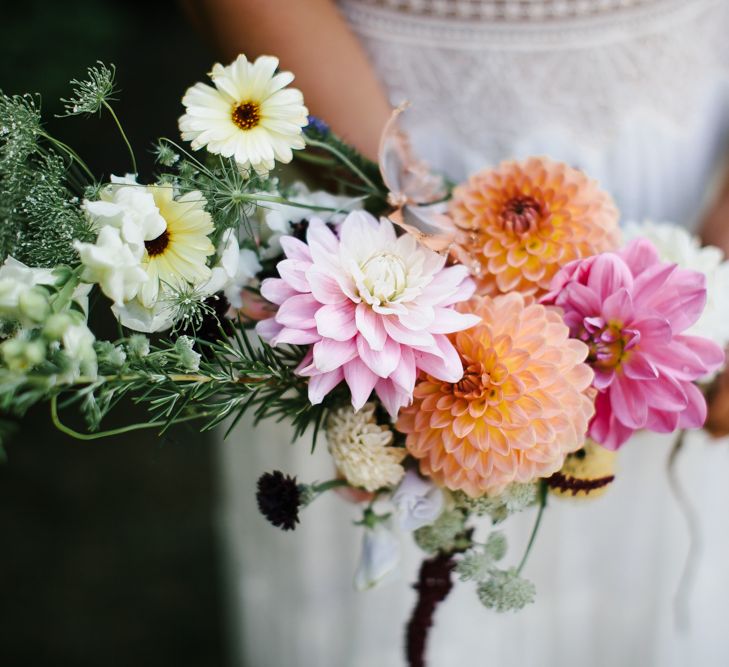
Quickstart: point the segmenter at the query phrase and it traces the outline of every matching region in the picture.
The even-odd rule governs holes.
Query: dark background
[[[8,461],[0,466],[0,663],[1,667],[113,666],[224,665],[221,578],[213,521],[215,508],[214,455],[211,439],[181,429],[163,441],[148,431],[96,442],[78,442],[54,431],[45,409],[36,409],[24,420],[18,433],[6,447]],[[203,78],[215,57],[186,22],[176,2],[22,0],[4,3],[0,28],[0,88],[9,93],[40,92],[49,132],[75,147],[96,172],[121,174],[130,169],[127,153],[109,117],[56,119],[52,115],[61,111],[58,98],[68,96],[70,78],[83,78],[86,67],[98,60],[116,64],[120,95],[115,107],[136,151],[142,181],[152,179],[152,139],[164,135],[177,138],[176,120],[181,112],[180,99],[186,87]]]

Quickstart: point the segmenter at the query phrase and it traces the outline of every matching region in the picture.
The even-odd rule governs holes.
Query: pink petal
[[[387,378],[397,367],[400,361],[400,346],[397,342],[390,338],[386,338],[386,342],[382,349],[374,352],[364,337],[361,334],[356,337],[356,346],[357,352],[362,360],[370,370],[382,378]]]
[[[680,428],[699,428],[703,426],[706,420],[707,414],[707,404],[704,396],[698,388],[693,383],[683,383],[683,388],[688,399],[688,406],[680,415],[678,426]]]
[[[317,312],[315,316],[318,331],[322,336],[336,340],[343,341],[348,340],[356,335],[357,331],[355,323],[355,306],[352,302],[347,300],[336,304],[327,304],[321,307]]]
[[[685,330],[697,321],[703,311],[706,301],[705,276],[697,271],[681,270],[674,265],[666,264],[654,267],[644,272],[636,282],[636,288],[634,292],[634,304],[637,312],[654,311],[669,321],[674,332],[679,333]]]
[[[282,344],[301,345],[306,345],[319,341],[321,337],[314,328],[307,330],[284,327],[275,337],[270,340],[270,344],[275,347]]]
[[[689,400],[684,390],[684,384],[679,382],[670,375],[664,373],[656,380],[645,384],[645,391],[648,404],[652,409],[670,412],[679,412],[685,409]]]
[[[674,336],[675,341],[680,343],[693,352],[701,362],[705,368],[704,373],[709,373],[717,370],[725,364],[726,360],[726,353],[718,344],[704,337],[685,335]]]
[[[344,378],[350,389],[352,396],[352,404],[355,410],[359,410],[367,401],[371,393],[378,381],[378,376],[371,371],[367,367],[361,360],[355,358],[343,367],[344,374]]]
[[[639,352],[634,352],[628,355],[627,359],[622,362],[622,368],[626,376],[631,379],[638,380],[646,380],[658,378],[659,373],[655,366],[643,355]]]
[[[362,334],[373,350],[382,350],[383,347],[388,337],[381,316],[375,313],[369,305],[364,303],[360,303],[356,306],[355,313],[355,320],[358,331]]]
[[[607,297],[623,287],[631,288],[633,284],[633,277],[628,267],[620,257],[611,253],[605,253],[596,257],[590,268],[590,272],[587,281],[587,286],[593,291],[597,293],[600,299],[605,300]]]
[[[623,260],[630,269],[634,276],[638,276],[645,270],[660,262],[659,253],[653,244],[646,239],[635,239],[629,243],[618,253]]]
[[[651,431],[661,433],[670,433],[675,431],[678,427],[681,412],[673,412],[657,410],[650,410],[646,428]]]
[[[437,305],[445,307],[470,298],[474,292],[476,287],[474,281],[470,279],[467,268],[463,265],[455,265],[444,269],[435,274],[425,293],[419,297],[418,302],[427,305]]]
[[[279,240],[283,250],[287,257],[291,259],[301,260],[311,264],[312,259],[310,251],[307,245],[300,240],[292,236],[282,236]]]
[[[646,348],[646,354],[662,374],[671,376],[678,380],[692,381],[705,375],[708,368],[694,351],[677,337],[677,339],[668,344],[657,347]]]
[[[305,272],[308,266],[298,260],[291,259],[287,259],[279,262],[276,267],[279,274],[286,283],[299,292],[310,292],[310,288],[305,276]]]
[[[632,300],[630,294],[626,288],[622,287],[615,292],[609,295],[605,300],[602,307],[602,315],[606,321],[618,321],[624,324],[632,322],[634,314]]]
[[[327,338],[324,338],[315,344],[313,348],[313,354],[314,364],[319,372],[329,372],[342,366],[353,359],[357,356],[357,347],[353,338],[347,341],[339,341]]]
[[[258,322],[255,328],[257,335],[265,341],[269,342],[283,329],[283,325],[279,324],[274,318],[270,318]]]
[[[413,351],[410,347],[401,346],[400,351],[400,362],[389,378],[397,385],[401,392],[411,397],[414,390],[417,374],[417,370]]]
[[[337,281],[326,272],[316,266],[313,266],[306,271],[306,277],[312,293],[318,301],[324,304],[333,304],[338,303],[347,299],[346,295],[342,290]]]
[[[397,387],[390,380],[380,379],[376,385],[375,390],[383,405],[392,419],[396,419],[398,413],[400,408],[410,404],[413,395],[398,391]]]
[[[436,335],[435,338],[438,355],[431,353],[427,353],[415,350],[414,355],[417,367],[437,379],[447,382],[457,382],[463,377],[463,369],[460,357],[450,341],[444,335]]]
[[[468,313],[461,313],[451,308],[435,307],[435,318],[433,324],[429,327],[429,331],[434,334],[446,334],[464,330],[475,326],[481,322],[481,318],[476,315]]]
[[[310,378],[308,382],[308,395],[310,402],[314,405],[321,403],[325,396],[341,382],[344,376],[341,367],[331,372],[316,375]]]
[[[621,423],[632,429],[642,429],[647,422],[648,406],[646,398],[641,388],[641,382],[632,381],[623,375],[618,374],[610,388],[609,393],[612,412]]]
[[[557,305],[566,309],[574,310],[583,317],[595,315],[601,311],[601,302],[596,292],[586,286],[575,282],[566,285],[562,291],[556,294],[552,302]],[[541,300],[542,304],[547,302],[546,296]]]
[[[287,327],[303,329],[313,329],[316,325],[314,317],[316,312],[321,306],[319,302],[310,294],[299,294],[286,300],[280,307],[275,316],[276,321]]]
[[[416,331],[408,329],[400,325],[397,316],[384,316],[382,319],[387,334],[402,345],[428,347],[435,345],[435,341],[434,336],[427,331]]]
[[[410,330],[418,331],[428,329],[434,321],[435,313],[433,307],[429,306],[421,306],[406,304],[406,313],[397,315],[400,324]]]
[[[260,290],[263,297],[270,302],[279,305],[283,303],[287,299],[300,293],[294,289],[283,280],[279,278],[266,278],[261,284]]]
[[[605,393],[599,393],[596,399],[595,405],[596,413],[590,425],[589,432],[589,436],[604,447],[613,451],[619,449],[630,437],[634,431],[618,421],[612,411],[609,396]]]
[[[339,250],[339,242],[337,238],[325,223],[319,219],[313,218],[309,223],[307,231],[307,242],[311,255],[313,264],[323,269],[337,269],[339,266],[338,256]]]
[[[673,334],[671,326],[667,319],[660,317],[647,317],[631,323],[631,328],[640,332],[640,338],[643,348],[652,351],[657,347],[659,348],[670,343],[673,337]]]

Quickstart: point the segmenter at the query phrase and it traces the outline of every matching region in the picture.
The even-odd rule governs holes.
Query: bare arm
[[[251,59],[262,54],[277,55],[283,68],[296,74],[295,85],[301,89],[310,112],[326,121],[339,134],[372,159],[376,156],[380,134],[390,114],[390,107],[385,94],[360,44],[331,0],[183,0],[186,10],[196,24],[207,33],[222,57],[229,61],[242,51]]]
[[[712,206],[710,207],[701,227],[701,236],[704,243],[720,247],[729,258],[729,173],[727,173],[722,187],[719,191],[716,199]]]

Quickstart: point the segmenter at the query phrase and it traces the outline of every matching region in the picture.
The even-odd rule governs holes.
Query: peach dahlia
[[[507,161],[494,168],[478,172],[465,183],[456,188],[450,206],[450,215],[457,229],[454,247],[455,256],[470,268],[478,283],[478,293],[492,295],[514,291],[539,296],[547,291],[552,277],[570,261],[617,248],[620,241],[617,210],[610,196],[582,172],[567,165],[544,158],[531,158],[523,162]]]
[[[406,446],[411,455],[419,459],[421,472],[448,489],[461,490],[472,497],[499,494],[511,481],[524,483],[556,473],[562,466],[566,455],[581,448],[594,410],[590,387],[594,373],[584,362],[588,352],[586,344],[569,338],[569,330],[557,312],[527,301],[521,294],[514,293],[495,297],[475,297],[467,306],[469,311],[482,317],[481,323],[470,329],[450,336],[462,360],[465,371],[462,379],[454,384],[424,374],[415,388],[413,404],[401,410],[396,428],[406,434]]]

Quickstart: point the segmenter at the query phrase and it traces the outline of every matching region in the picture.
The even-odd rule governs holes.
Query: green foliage
[[[390,208],[387,199],[388,190],[384,184],[378,165],[367,158],[331,131],[322,131],[313,124],[304,130],[308,147],[307,150],[295,153],[296,158],[326,168],[326,178],[335,181],[343,193],[365,196],[364,207],[376,216],[382,214]]]
[[[87,67],[87,78],[82,80],[75,79],[70,82],[73,89],[71,98],[61,99],[65,112],[62,116],[82,115],[100,113],[103,107],[114,100],[113,95],[117,92],[115,88],[115,65],[108,66],[97,60],[97,66]]]
[[[492,575],[478,586],[478,596],[483,605],[498,612],[518,611],[535,600],[536,590],[533,583],[519,575],[515,568],[507,570],[493,570]]]
[[[467,518],[463,511],[456,509],[444,511],[434,523],[422,527],[414,532],[414,538],[417,545],[426,553],[449,552],[468,547],[471,542],[466,532],[465,523]]]
[[[37,101],[31,96],[8,96],[0,92],[0,261],[12,254],[21,261],[32,266],[48,267],[76,261],[72,240],[90,240],[93,234],[89,223],[80,210],[77,197],[69,186],[69,159],[64,157],[54,148],[53,140],[43,131]]]
[[[479,516],[489,515],[495,524],[503,521],[512,514],[522,511],[536,503],[538,485],[534,483],[512,483],[500,494],[496,496],[484,496],[477,498],[472,498],[461,492],[454,493],[454,500],[458,506]]]
[[[143,338],[137,335],[113,343],[97,342],[95,347],[99,365],[98,375],[66,379],[69,368],[63,354],[51,352],[40,365],[25,371],[0,367],[0,409],[20,416],[36,403],[57,400],[61,408],[76,407],[84,417],[88,428],[92,433],[99,430],[103,419],[125,398],[147,407],[150,413],[149,424],[163,432],[175,423],[198,420],[201,430],[209,430],[231,417],[228,433],[246,412],[253,412],[256,421],[269,418],[290,420],[297,438],[312,424],[316,432],[332,402],[341,399],[334,395],[321,405],[311,405],[308,399],[306,379],[294,373],[304,354],[301,348],[273,348],[263,343],[254,347],[242,332],[230,337],[221,331],[221,339],[215,342],[196,340],[183,336],[151,346],[143,345]],[[58,421],[58,425],[66,432],[70,431]],[[133,424],[128,430],[141,427]]]

